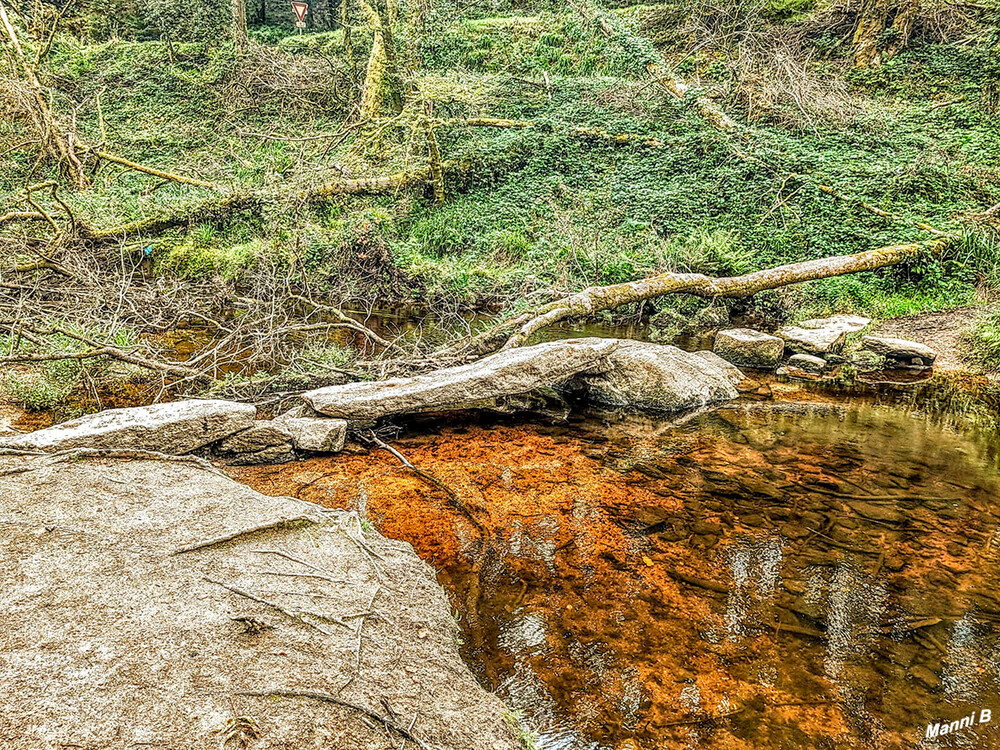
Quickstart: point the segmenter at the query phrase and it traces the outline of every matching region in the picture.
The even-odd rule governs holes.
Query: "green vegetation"
[[[1000,310],[994,310],[977,321],[973,328],[967,333],[966,338],[972,358],[985,368],[994,372],[1000,371]]]
[[[166,2],[143,6],[122,0],[116,29],[98,24],[92,9],[62,23],[41,63],[40,76],[57,112],[73,112],[78,139],[149,167],[213,182],[232,194],[267,196],[258,206],[202,215],[147,234],[125,233],[120,250],[127,258],[152,257],[146,270],[169,283],[213,285],[231,294],[262,283],[263,274],[355,306],[407,302],[512,311],[532,295],[634,280],[668,270],[724,275],[928,238],[913,219],[962,236],[941,257],[759,295],[729,306],[778,320],[837,311],[889,317],[990,299],[1000,278],[1000,222],[984,213],[1000,201],[1000,3],[925,7],[900,53],[866,69],[852,67],[851,36],[861,4],[812,0],[634,5],[611,3],[606,16],[620,38],[605,35],[585,2],[581,12],[548,1],[466,7],[445,0],[423,10],[401,7],[393,33],[407,100],[403,112],[371,123],[354,120],[374,32],[355,7],[349,53],[343,29],[302,34],[278,25],[251,28],[251,52],[240,58],[221,31],[199,17],[175,19]],[[62,191],[77,219],[103,229],[185,211],[214,197],[209,189],[167,181],[103,161],[87,191]],[[321,182],[384,175],[428,165],[425,113],[436,119],[435,139],[443,160],[469,164],[461,173],[446,171],[444,204],[424,189],[310,201],[300,197]],[[0,192],[12,196],[0,209],[10,210],[25,183],[59,175],[59,166],[28,148],[13,148],[0,175]],[[730,133],[714,129],[690,103],[696,93],[707,94],[746,129]],[[682,102],[650,80],[645,65],[658,60],[696,87]],[[668,311],[690,318],[708,302],[666,297],[642,306],[643,316]],[[16,114],[0,121],[0,141],[16,144],[30,135],[29,122]],[[818,190],[823,183],[900,218],[889,220]],[[462,125],[467,118],[508,118],[531,126],[500,128]],[[638,136],[623,144],[580,132],[583,128]]]
[[[505,721],[517,735],[517,742],[526,750],[538,750],[538,739],[537,734],[531,731],[524,729],[521,722],[521,712],[517,711],[507,711],[504,715]]]

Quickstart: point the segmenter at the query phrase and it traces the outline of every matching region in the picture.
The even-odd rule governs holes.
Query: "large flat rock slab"
[[[891,337],[864,336],[862,340],[862,348],[903,364],[904,366],[920,368],[930,368],[938,356],[932,348],[921,343],[904,339]]]
[[[392,415],[465,408],[555,385],[581,373],[596,371],[607,367],[606,358],[620,345],[617,339],[588,338],[557,341],[503,351],[466,365],[448,368],[421,375],[373,382],[360,382],[326,387],[305,393],[302,397],[312,409],[328,416],[360,421],[373,420]]]
[[[845,315],[837,315],[826,318],[805,320],[795,326],[785,326],[776,333],[785,341],[787,347],[794,352],[812,354],[824,354],[839,353],[843,348],[849,334],[861,331],[871,323],[870,319],[861,316]]]
[[[252,426],[256,415],[256,408],[252,405],[220,400],[188,400],[141,407],[108,410],[69,421],[52,427],[13,437],[0,438],[0,447],[51,452],[79,448],[153,451],[173,455],[185,454]]]
[[[497,698],[481,688],[458,657],[456,627],[433,571],[406,545],[363,530],[356,516],[287,498],[268,498],[219,474],[197,459],[139,461],[0,456],[0,746],[6,750],[177,748],[200,750],[240,747],[240,731],[254,750],[400,747],[403,738],[363,713],[386,716],[385,704],[424,746],[460,750],[515,750],[518,746],[504,720],[505,709]],[[333,695],[342,705],[304,696]]]

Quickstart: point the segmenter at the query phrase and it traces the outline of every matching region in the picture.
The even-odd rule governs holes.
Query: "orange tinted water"
[[[939,738],[925,747],[1000,747],[1000,654],[996,640],[1000,609],[998,441],[992,432],[895,408],[852,402],[837,404],[738,404],[676,424],[643,417],[579,418],[569,425],[432,423],[394,443],[410,460],[451,487],[465,505],[468,516],[385,451],[314,459],[290,465],[232,469],[238,478],[267,493],[292,495],[364,513],[389,537],[407,540],[438,570],[464,626],[464,656],[486,687],[498,691],[545,748],[897,748],[918,746],[929,722],[949,721],[988,707],[998,719]]]

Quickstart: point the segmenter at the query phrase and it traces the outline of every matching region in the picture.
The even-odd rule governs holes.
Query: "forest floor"
[[[930,347],[939,354],[934,366],[939,370],[965,372],[979,372],[979,368],[970,354],[966,339],[969,333],[987,314],[987,308],[966,306],[938,312],[928,312],[885,320],[876,325],[870,335],[900,338],[917,342]]]

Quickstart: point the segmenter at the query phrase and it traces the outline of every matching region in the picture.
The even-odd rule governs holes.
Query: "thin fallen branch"
[[[391,350],[400,348],[395,344],[380,336],[369,328],[363,325],[344,313],[340,309],[297,294],[289,294],[291,299],[302,302],[337,318],[343,326],[362,334],[383,348]]]
[[[269,697],[304,698],[329,703],[358,712],[378,722],[404,739],[414,743],[424,750],[430,750],[425,743],[412,734],[410,730],[395,723],[387,716],[383,716],[374,710],[339,698],[330,694],[313,691],[304,691],[281,689],[272,689],[258,692],[241,692],[237,695],[248,697]]]
[[[175,549],[172,554],[176,555],[206,548],[231,541],[240,537],[259,532],[290,528],[300,523],[316,524],[315,519],[305,515],[282,519],[238,530],[228,534],[197,542]]]
[[[100,159],[126,167],[130,169],[154,176],[164,180],[220,191],[220,187],[212,183],[197,179],[174,174],[136,163],[124,158],[99,149],[78,145],[77,150],[86,153],[91,153]]]
[[[874,215],[893,221],[910,224],[937,237],[955,239],[955,234],[940,230],[926,223],[893,214],[870,204],[855,196],[849,196],[839,192],[835,188],[822,184],[817,184],[818,189],[827,194],[839,200],[855,204]]]
[[[400,461],[404,467],[408,469],[426,482],[445,493],[453,507],[462,512],[485,538],[486,530],[480,521],[472,514],[458,495],[449,487],[431,474],[417,467],[395,448],[381,440],[374,432],[370,432],[369,439],[377,445],[390,453]]]
[[[390,194],[429,183],[433,176],[430,167],[408,170],[384,176],[335,180],[291,194],[267,193],[233,193],[220,198],[213,198],[164,214],[109,228],[99,228],[81,225],[80,234],[83,239],[98,242],[117,240],[125,237],[162,232],[167,229],[200,223],[227,219],[233,213],[243,211],[258,211],[266,204],[275,204],[292,200],[321,201],[341,195]],[[471,162],[446,161],[442,165],[443,171],[464,174],[471,169]]]
[[[256,549],[250,551],[257,554],[269,554],[278,556],[301,565],[328,577],[332,577],[332,573],[325,569],[316,566],[306,561],[291,555],[281,550],[265,549]],[[339,580],[336,582],[344,582]]]
[[[0,364],[5,364],[67,360],[79,360],[106,357],[147,369],[182,378],[203,379],[208,376],[193,368],[180,364],[157,360],[98,342],[93,339],[60,326],[54,326],[43,331],[39,331],[0,321],[0,329],[7,329],[12,335],[24,337],[39,346],[43,346],[42,340],[31,336],[43,337],[59,334],[83,343],[92,348],[78,352],[55,351],[36,353],[15,353],[0,358]]]

